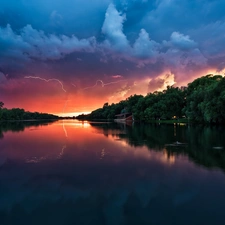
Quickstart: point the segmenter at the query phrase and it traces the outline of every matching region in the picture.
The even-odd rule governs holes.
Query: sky
[[[106,103],[116,103],[134,94],[140,94],[145,95],[150,92],[164,90],[168,85],[185,86],[197,78],[209,74],[225,74],[225,0],[219,0],[78,0],[1,0],[0,15],[0,101],[4,102],[6,108],[23,108],[27,111],[49,112],[59,115],[75,115],[89,112],[101,107]]]

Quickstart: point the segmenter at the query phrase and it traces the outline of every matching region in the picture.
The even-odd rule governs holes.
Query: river
[[[39,123],[35,122],[1,123],[0,128],[0,225],[7,225],[19,224],[24,225],[54,225],[134,225],[162,225],[191,225],[210,225],[225,224],[225,128],[216,126],[191,125],[179,124],[170,125],[162,124],[139,124],[93,123],[74,120]]]

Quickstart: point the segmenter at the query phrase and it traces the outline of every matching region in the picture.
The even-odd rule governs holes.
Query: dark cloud
[[[190,62],[189,58],[198,65],[206,65],[206,58],[221,56],[222,52],[221,48],[212,47],[215,41],[199,43],[194,40],[187,34],[173,29],[178,27],[179,21],[173,21],[173,26],[170,26],[171,31],[170,36],[162,41],[150,39],[150,34],[148,33],[149,27],[154,26],[154,21],[147,26],[147,24],[139,30],[133,30],[137,37],[131,42],[125,32],[128,20],[133,12],[133,7],[137,7],[139,11],[143,11],[143,17],[150,20],[157,19],[160,24],[160,30],[166,30],[167,23],[162,23],[168,14],[179,9],[181,10],[173,15],[173,17],[179,16],[186,6],[192,6],[194,4],[197,8],[197,3],[189,3],[185,0],[183,4],[175,4],[177,1],[155,1],[154,5],[151,1],[125,1],[120,0],[110,4],[107,1],[92,3],[92,8],[88,6],[85,8],[88,12],[92,12],[93,8],[98,9],[105,10],[104,19],[97,25],[101,33],[96,33],[96,36],[90,36],[83,38],[78,38],[75,34],[84,28],[77,27],[70,36],[63,34],[57,34],[57,26],[61,26],[62,21],[69,19],[63,14],[68,5],[63,5],[59,11],[60,1],[54,5],[55,9],[48,2],[41,11],[44,15],[48,13],[48,18],[51,24],[56,27],[56,34],[40,30],[27,24],[16,32],[9,24],[5,27],[1,27],[1,37],[0,41],[1,49],[5,52],[0,56],[4,58],[1,66],[4,66],[4,61],[16,60],[15,64],[19,67],[19,62],[28,62],[31,60],[59,60],[72,53],[81,51],[94,52],[94,53],[101,52],[100,62],[107,62],[107,57],[112,53],[116,55],[115,59],[123,59],[134,62],[139,67],[154,63],[158,60],[164,59],[165,65],[172,66],[182,66]],[[34,5],[38,8],[42,6],[43,2],[36,3],[32,1],[30,4],[15,3],[14,10],[21,12],[29,7],[34,9]],[[84,9],[80,9],[83,3],[78,1],[71,2],[71,7],[79,6],[79,10],[74,10],[74,20],[76,20],[78,14],[84,16]],[[213,25],[209,25],[203,29],[205,33],[211,29],[218,29]],[[212,40],[219,39],[219,43],[224,44],[222,38],[216,37]],[[209,4],[206,1],[202,8],[207,8]],[[186,14],[193,9],[187,7]],[[6,11],[9,5],[5,3],[4,7]],[[143,21],[136,20],[141,25]],[[157,28],[153,34],[159,32]],[[179,19],[184,20],[185,15]],[[218,25],[220,30],[224,27]],[[44,25],[42,29],[47,29]],[[209,49],[205,47],[211,45]],[[116,8],[118,6],[121,12]],[[185,57],[186,50],[188,53]],[[40,10],[35,10],[40,13]],[[199,13],[203,12],[200,9]],[[185,26],[187,30],[188,26]]]
[[[189,0],[180,1],[176,0],[99,0],[88,2],[81,0],[71,0],[67,1],[55,0],[44,1],[2,0],[0,11],[0,69],[1,67],[0,82],[7,86],[7,79],[19,78],[26,76],[40,76],[47,79],[54,77],[62,81],[69,87],[73,82],[80,88],[93,85],[100,79],[108,83],[114,78],[130,80],[131,84],[121,85],[113,94],[113,88],[104,91],[110,91],[106,96],[121,92],[128,94],[138,91],[137,81],[146,87],[142,89],[147,91],[163,87],[167,84],[168,79],[182,85],[194,78],[202,75],[206,72],[223,71],[225,67],[225,16],[224,12],[225,4],[223,0],[213,1],[203,0],[199,1]],[[166,77],[166,74],[173,74],[173,76]],[[4,74],[8,74],[7,78]]]
[[[157,57],[159,53],[159,49],[160,45],[154,41],[150,40],[149,34],[144,30],[146,29],[141,29],[138,39],[135,42],[133,47],[133,51],[134,51],[133,55],[140,58],[147,58],[152,59],[150,58],[155,58]]]
[[[39,31],[35,29],[33,29],[31,25],[27,25],[21,30],[19,34],[15,33],[9,25],[6,26],[8,27],[0,29],[0,39],[3,51],[2,50],[3,57],[14,57],[23,60],[28,60],[28,58],[35,58],[43,60],[47,60],[49,59],[56,60],[62,58],[66,55],[76,51],[93,51],[93,46],[95,43],[95,38],[83,39],[79,40],[77,37],[73,36],[69,37],[64,35],[59,36],[53,35],[55,34],[46,35],[43,31]]]

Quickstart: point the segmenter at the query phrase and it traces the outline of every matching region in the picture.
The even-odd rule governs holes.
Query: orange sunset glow
[[[150,92],[165,90],[167,86],[175,85],[179,86],[179,83],[176,82],[176,78],[174,74],[165,73],[167,74],[162,74],[154,78],[145,78],[141,80],[132,79],[122,80],[117,83],[113,83],[106,86],[102,86],[101,83],[94,83],[94,85],[86,87],[76,86],[74,84],[62,83],[65,91],[62,88],[61,84],[54,80],[47,82],[42,80],[32,79],[9,80],[6,92],[11,93],[11,95],[2,95],[5,100],[5,105],[9,108],[23,108],[28,111],[35,112],[35,111],[52,113],[61,116],[76,116],[80,114],[87,114],[94,110],[103,106],[107,102],[110,104],[118,102],[127,98],[132,95],[137,94],[145,95]],[[157,87],[157,80],[162,80],[164,81],[163,85]],[[181,81],[180,86],[186,86],[188,82]],[[196,77],[192,77],[189,81],[190,82],[201,75],[197,75]],[[148,85],[152,83],[152,86]]]

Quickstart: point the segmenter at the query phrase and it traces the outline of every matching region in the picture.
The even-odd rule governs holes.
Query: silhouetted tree
[[[0,109],[3,108],[4,104],[3,102],[0,102]]]

